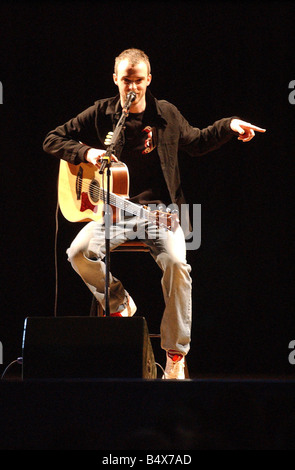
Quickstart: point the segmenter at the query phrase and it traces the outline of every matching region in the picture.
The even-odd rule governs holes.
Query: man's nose
[[[129,86],[129,90],[132,91],[132,90],[136,90],[137,86],[135,82],[130,82]]]

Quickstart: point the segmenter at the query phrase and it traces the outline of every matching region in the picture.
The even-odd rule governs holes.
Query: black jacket
[[[172,202],[179,206],[185,202],[181,188],[180,173],[178,163],[178,151],[184,151],[193,156],[200,156],[218,148],[232,138],[235,134],[230,127],[230,123],[233,118],[224,118],[201,130],[191,126],[174,105],[164,100],[157,100],[147,89],[147,106],[154,106],[155,123],[158,132],[157,149],[163,173]],[[108,132],[114,129],[122,113],[119,95],[111,98],[98,100],[91,106],[72,119],[48,133],[43,144],[44,151],[73,164],[78,164],[85,161],[84,156],[86,151],[91,147],[105,149],[104,141]],[[120,152],[125,141],[121,140],[116,149],[116,156],[120,159]]]

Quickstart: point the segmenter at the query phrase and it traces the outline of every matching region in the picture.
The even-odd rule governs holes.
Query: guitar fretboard
[[[123,197],[113,193],[110,193],[110,200],[109,198],[110,205],[122,210],[128,213],[152,222],[155,222],[157,218],[155,214],[143,206],[138,205],[132,202],[127,200]],[[77,194],[81,194],[84,190],[91,195],[92,200],[97,202],[100,201],[107,202],[107,190],[101,187],[98,181],[94,179],[88,183],[86,189],[85,181],[83,178],[83,172],[77,175],[76,187]]]
[[[153,221],[156,217],[150,211],[141,206],[129,201],[124,198],[113,193],[110,193],[110,205],[114,206],[124,211],[144,219]],[[105,189],[99,188],[99,193],[98,195],[100,200],[106,203],[107,201],[107,192]]]

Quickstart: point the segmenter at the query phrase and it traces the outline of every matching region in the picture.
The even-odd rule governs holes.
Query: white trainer
[[[163,379],[176,379],[181,380],[185,379],[185,374],[184,370],[185,366],[185,357],[179,358],[176,361],[169,357],[168,353],[167,352],[166,359],[166,367],[164,372]]]

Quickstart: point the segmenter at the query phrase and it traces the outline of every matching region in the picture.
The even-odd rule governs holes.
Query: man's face
[[[128,92],[133,91],[136,93],[136,99],[132,103],[130,110],[132,112],[142,112],[145,108],[146,104],[145,97],[147,87],[151,81],[151,74],[148,74],[147,65],[143,62],[141,62],[136,65],[132,66],[128,60],[123,60],[118,64],[117,73],[113,73],[113,78],[115,83],[118,87],[121,99],[121,105],[123,106],[126,101],[126,99]]]

